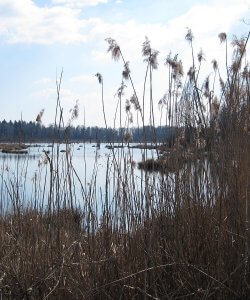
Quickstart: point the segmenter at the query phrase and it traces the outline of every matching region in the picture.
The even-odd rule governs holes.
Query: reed
[[[234,52],[230,66],[228,60],[228,42],[225,33],[219,35],[220,41],[226,41],[226,79],[221,78],[220,66],[213,60],[214,80],[211,88],[208,77],[204,83],[200,82],[199,74],[203,63],[204,53],[200,51],[196,59],[193,43],[193,35],[190,29],[185,37],[191,46],[192,64],[185,79],[181,60],[176,56],[169,55],[165,61],[169,78],[167,92],[160,101],[161,117],[168,126],[174,126],[177,130],[172,142],[159,148],[156,140],[151,142],[157,146],[157,159],[147,160],[150,150],[142,147],[141,178],[136,175],[131,148],[126,149],[112,147],[106,161],[105,187],[99,191],[97,186],[98,165],[97,153],[90,182],[82,181],[73,164],[71,147],[67,134],[67,126],[64,121],[60,99],[61,76],[57,84],[58,93],[55,118],[55,128],[65,128],[66,151],[60,154],[58,141],[54,141],[50,154],[46,153],[40,162],[39,171],[33,182],[33,191],[31,195],[25,194],[26,174],[29,162],[24,158],[12,177],[5,165],[1,168],[0,181],[0,294],[2,299],[247,299],[250,292],[249,262],[250,248],[249,226],[250,214],[248,193],[249,187],[249,128],[250,70],[245,58],[249,33],[245,38],[233,40]],[[124,145],[130,141],[131,114],[138,113],[141,118],[142,125],[146,126],[144,111],[147,104],[150,109],[150,125],[155,128],[153,85],[152,75],[156,72],[158,51],[152,49],[148,38],[143,45],[143,57],[147,63],[143,98],[140,102],[130,69],[117,42],[108,38],[109,50],[115,60],[122,58],[123,67],[122,76],[132,87],[133,95],[125,104],[126,119],[122,120],[121,113],[125,86],[124,81],[118,91],[117,111],[113,121],[115,126],[119,108],[119,125],[125,127]],[[104,118],[106,123],[103,76],[97,72],[97,77],[101,87],[101,98]],[[78,115],[78,104],[72,109],[72,116],[68,126]],[[150,91],[148,102],[145,96],[147,83]],[[215,84],[218,80],[220,91],[216,91]],[[86,174],[86,160],[82,163]],[[42,113],[36,121],[41,122]]]

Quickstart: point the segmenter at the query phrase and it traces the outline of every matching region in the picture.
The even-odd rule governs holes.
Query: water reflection
[[[102,199],[108,187],[109,193],[108,198],[111,202],[114,196],[120,188],[119,185],[124,179],[127,180],[128,172],[137,179],[141,178],[141,171],[137,170],[135,162],[141,161],[142,155],[142,150],[138,149],[118,148],[110,150],[105,147],[105,144],[101,144],[99,148],[92,144],[74,144],[66,145],[56,145],[52,150],[51,145],[31,147],[28,148],[28,154],[16,155],[18,154],[6,154],[0,153],[0,195],[1,209],[5,210],[13,207],[18,195],[18,201],[23,206],[39,206],[46,207],[49,196],[52,193],[54,199],[68,203],[73,201],[77,205],[83,205],[86,201]],[[51,191],[50,184],[52,180],[54,185]],[[149,155],[154,156],[154,151],[151,150]],[[51,174],[51,163],[53,160],[53,170]]]
[[[8,160],[10,161],[17,160],[15,161],[20,160],[35,160],[40,159],[38,158],[42,155],[40,154],[11,154],[1,153],[0,156],[0,160]]]
[[[0,154],[0,211],[13,210],[16,206],[44,209],[51,206],[55,209],[59,206],[72,206],[91,207],[101,211],[105,205],[109,205],[109,209],[116,209],[114,205],[124,205],[124,200],[128,203],[132,212],[145,207],[147,199],[150,199],[152,209],[157,209],[158,205],[171,211],[176,205],[181,205],[176,202],[183,198],[210,200],[216,198],[218,178],[212,176],[208,160],[187,163],[180,171],[163,174],[155,172],[146,172],[137,168],[137,162],[141,161],[143,156],[147,158],[157,157],[155,151],[129,148],[121,148],[107,149],[103,143],[98,148],[90,144],[72,144],[70,145],[56,145],[53,149],[47,145],[33,147],[29,147],[29,153],[25,155],[7,154]],[[50,151],[48,154],[43,151]]]

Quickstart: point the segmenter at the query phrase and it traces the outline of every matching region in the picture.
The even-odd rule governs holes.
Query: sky
[[[121,74],[124,65],[121,61],[115,62],[111,58],[105,38],[112,37],[118,42],[126,60],[130,62],[131,75],[134,81],[139,98],[141,99],[146,66],[141,55],[142,44],[146,35],[151,42],[152,48],[159,50],[159,68],[153,74],[153,99],[157,112],[157,103],[166,91],[167,85],[167,70],[163,63],[169,52],[177,53],[184,64],[184,71],[187,72],[191,62],[191,55],[190,48],[185,38],[186,28],[191,28],[194,35],[194,48],[196,53],[202,48],[205,54],[206,63],[202,71],[205,76],[212,72],[211,60],[216,58],[221,66],[225,65],[224,57],[225,49],[219,42],[218,36],[219,32],[226,32],[230,41],[234,35],[243,36],[247,34],[250,28],[250,0],[106,0],[0,0],[0,120],[19,120],[22,114],[22,119],[28,121],[35,121],[37,114],[44,108],[43,124],[47,125],[54,122],[56,102],[56,81],[63,68],[63,76],[60,96],[66,124],[70,118],[70,109],[74,107],[77,100],[79,104],[79,117],[72,125],[104,126],[101,97],[101,88],[95,76],[97,72],[102,74],[104,82],[104,97],[108,126],[112,126],[115,109],[118,101],[115,95],[122,79]],[[126,91],[122,102],[125,107],[125,100],[132,96],[132,91],[128,81]]]

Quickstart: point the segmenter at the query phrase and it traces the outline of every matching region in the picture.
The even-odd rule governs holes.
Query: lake
[[[108,196],[110,203],[117,193],[119,189],[123,189],[125,185],[132,185],[134,191],[139,192],[144,187],[143,178],[143,172],[137,168],[137,162],[141,161],[143,155],[147,158],[156,157],[156,152],[153,150],[144,150],[126,147],[122,148],[107,149],[105,144],[101,144],[99,149],[95,144],[70,144],[66,146],[65,144],[55,145],[52,151],[52,144],[38,144],[34,145],[30,144],[28,150],[28,154],[16,155],[18,154],[5,154],[0,152],[0,209],[2,213],[9,211],[18,207],[21,208],[30,207],[38,209],[44,209],[48,206],[49,194],[53,194],[53,204],[60,202],[60,205],[69,205],[82,206],[86,204],[86,199],[91,202],[96,201],[102,202]],[[53,158],[53,170],[51,174],[49,161]],[[50,191],[50,185],[51,179],[53,182],[53,187]],[[65,155],[67,150],[69,155]]]

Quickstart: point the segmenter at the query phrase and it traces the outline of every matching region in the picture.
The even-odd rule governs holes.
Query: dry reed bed
[[[88,188],[81,184],[83,206],[77,207],[74,191],[78,177],[71,162],[70,150],[65,152],[64,173],[60,172],[58,155],[59,149],[55,144],[51,151],[51,156],[47,156],[49,171],[50,191],[46,208],[23,207],[15,193],[13,197],[13,212],[4,212],[0,218],[0,294],[3,299],[247,299],[250,285],[249,276],[249,201],[248,197],[249,181],[249,115],[250,79],[248,66],[243,64],[248,37],[244,39],[234,39],[235,50],[231,67],[226,64],[227,76],[224,84],[218,74],[217,79],[221,81],[221,98],[219,103],[207,82],[201,87],[198,83],[198,75],[202,60],[202,53],[198,54],[198,67],[193,63],[186,80],[180,98],[176,97],[177,82],[183,75],[181,63],[176,57],[167,59],[170,77],[169,88],[170,94],[162,100],[162,104],[167,106],[167,125],[180,128],[174,147],[177,156],[192,149],[192,163],[185,163],[182,168],[176,167],[176,160],[170,160],[168,169],[161,173],[142,172],[140,180],[136,178],[129,154],[122,149],[117,156],[111,147],[112,155],[107,161],[106,186],[100,199],[96,198],[96,174],[93,170],[93,180]],[[134,95],[126,105],[127,138],[129,138],[129,120],[133,104],[144,126],[145,99],[139,103],[127,63],[117,43],[108,38],[109,50],[114,58],[122,57],[124,65],[123,78],[129,80],[134,90]],[[143,46],[143,55],[147,63],[146,83],[147,75],[151,79],[157,66],[157,52],[151,48],[147,39]],[[60,103],[61,77],[57,85],[58,94],[55,123],[58,127],[63,126]],[[150,125],[154,126],[154,110],[153,99],[150,95]],[[97,74],[101,88],[104,118],[106,121],[102,76]],[[193,32],[188,31],[186,38],[193,49]],[[118,107],[121,113],[123,89],[118,96]],[[221,41],[228,42],[225,33],[219,35]],[[219,73],[218,65],[213,61],[215,75]],[[208,112],[203,109],[204,98],[207,102]],[[78,115],[76,107],[72,119]],[[153,88],[150,79],[149,88]],[[204,145],[202,152],[200,144]]]

